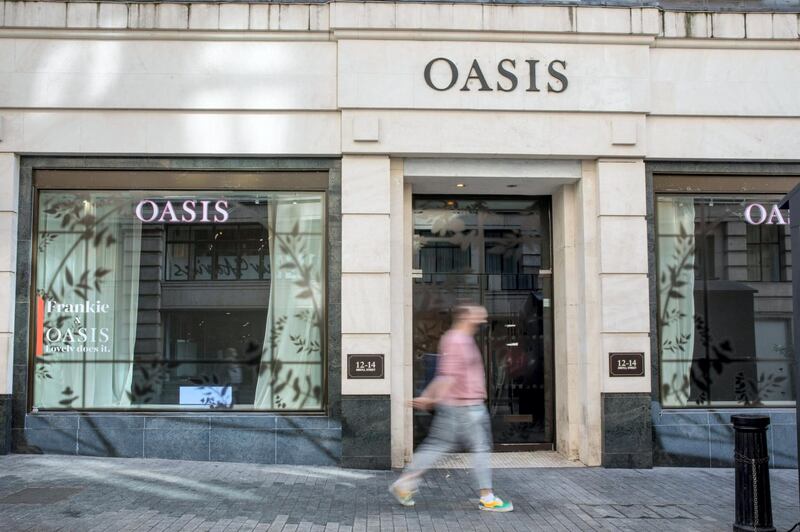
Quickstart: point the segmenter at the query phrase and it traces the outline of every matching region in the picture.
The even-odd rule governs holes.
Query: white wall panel
[[[342,158],[342,214],[390,214],[390,159],[385,156],[353,156]]]
[[[0,107],[27,108],[228,109],[334,109],[336,105],[336,44],[331,42],[276,42],[117,40],[0,39]]]
[[[0,394],[10,394],[12,390],[13,370],[13,326],[15,306],[17,239],[17,220],[19,171],[18,158],[12,153],[0,153]],[[0,142],[0,149],[4,146]]]
[[[0,112],[4,120],[6,135],[2,145],[5,150],[28,153],[124,154],[251,155],[267,156],[272,155],[337,155],[340,150],[340,132],[339,115],[335,112],[310,112],[306,113],[272,112],[267,113],[132,111],[42,111]]]
[[[342,150],[346,153],[383,153],[425,155],[462,155],[521,156],[586,157],[609,156],[642,157],[645,153],[644,115],[606,115],[591,113],[562,113],[451,111],[409,111],[386,110],[382,111],[342,111]],[[376,117],[380,120],[381,142],[362,143],[353,141],[352,118],[359,115]],[[634,122],[642,140],[636,145],[611,145],[611,125],[612,119]]]
[[[344,214],[342,218],[342,271],[350,273],[356,272],[365,273],[384,273],[390,271],[390,219],[389,215],[375,214],[360,215],[352,214]]]
[[[647,274],[604,274],[600,277],[602,300],[602,331],[609,333],[648,333],[650,329],[649,318],[649,288]]]
[[[724,117],[677,117],[649,116],[647,122],[647,131],[648,159],[679,159],[740,160],[797,160],[800,156],[800,140],[800,117],[790,118],[746,118]]]
[[[646,212],[646,185],[645,166],[643,161],[611,161],[603,160],[598,163],[599,182],[597,199],[598,203],[597,209],[600,216],[644,216]]]
[[[342,317],[341,327],[343,336],[347,334],[391,334],[391,311],[390,274],[343,273],[341,293]]]
[[[710,49],[677,49],[655,48],[651,51],[652,109],[653,114],[675,115],[784,116],[800,116],[800,100],[797,96],[800,85],[800,50]]]

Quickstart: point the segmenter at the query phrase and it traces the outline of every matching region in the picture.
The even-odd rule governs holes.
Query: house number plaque
[[[609,373],[611,377],[640,377],[645,375],[644,368],[644,353],[628,352],[630,353],[609,353]]]
[[[353,379],[384,379],[384,354],[347,354],[347,360],[348,378]]]

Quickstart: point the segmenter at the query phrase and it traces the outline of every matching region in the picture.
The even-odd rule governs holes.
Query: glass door
[[[487,381],[488,405],[491,416],[495,447],[513,449],[549,447],[553,440],[553,402],[552,315],[550,263],[550,197],[508,198],[459,196],[455,197],[414,197],[414,263],[415,275],[413,288],[414,394],[418,395],[435,374],[438,340],[450,325],[452,308],[470,302],[486,306],[489,315],[488,322],[475,337],[483,355]],[[414,444],[424,439],[431,419],[430,413],[414,412]]]

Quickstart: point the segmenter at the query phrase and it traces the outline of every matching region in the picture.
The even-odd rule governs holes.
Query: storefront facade
[[[800,131],[798,10],[685,13],[663,5],[646,8],[386,2],[183,4],[4,2],[0,22],[0,217],[2,221],[0,387],[1,451],[386,468],[403,466],[427,428],[429,416],[411,412],[406,403],[434,374],[437,339],[448,326],[453,305],[470,300],[488,307],[489,323],[477,338],[485,357],[495,447],[499,450],[555,449],[568,458],[609,467],[732,465],[732,412],[768,412],[772,465],[796,467],[795,387],[791,321],[791,268],[788,214],[773,207],[800,179]]]

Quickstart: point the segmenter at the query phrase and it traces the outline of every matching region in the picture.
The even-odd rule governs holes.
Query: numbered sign
[[[348,378],[353,379],[384,379],[384,354],[347,354],[347,360]]]
[[[609,374],[613,377],[624,377],[629,376],[640,377],[645,375],[644,360],[644,353],[609,353]]]

